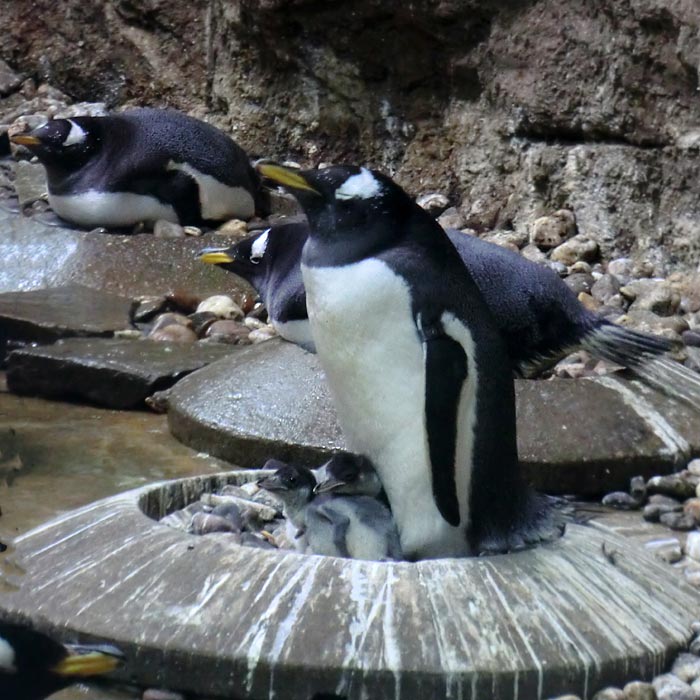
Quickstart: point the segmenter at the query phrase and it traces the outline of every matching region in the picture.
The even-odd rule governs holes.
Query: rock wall
[[[291,158],[305,164],[343,160],[366,162],[391,172],[412,192],[442,191],[459,210],[463,225],[482,230],[507,227],[525,231],[536,217],[563,208],[574,210],[578,231],[598,240],[604,255],[639,253],[653,261],[659,274],[680,264],[696,268],[700,259],[700,93],[700,5],[694,0],[436,0],[408,3],[398,0],[191,0],[187,3],[167,3],[162,0],[98,0],[90,6],[68,0],[57,11],[51,1],[4,0],[2,12],[11,14],[10,30],[0,40],[0,55],[14,67],[51,81],[77,98],[174,104],[208,117],[231,132],[254,155]]]

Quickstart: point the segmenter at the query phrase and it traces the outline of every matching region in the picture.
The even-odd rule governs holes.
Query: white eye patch
[[[378,195],[382,190],[381,184],[372,174],[369,170],[363,167],[359,174],[350,177],[335,191],[335,198],[341,200],[356,199],[368,199]]]
[[[17,671],[15,664],[15,652],[11,645],[4,639],[0,636],[0,672],[13,673]]]
[[[71,129],[63,143],[64,148],[65,147],[78,144],[84,142],[87,136],[84,130],[76,123],[72,120],[68,119],[67,121],[71,124]]]
[[[251,248],[251,253],[250,258],[251,262],[256,263],[260,262],[264,255],[268,244],[269,233],[271,229],[267,229],[264,233],[259,236],[254,242]]]

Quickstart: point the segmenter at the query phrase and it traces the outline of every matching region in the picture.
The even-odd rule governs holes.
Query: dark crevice
[[[573,147],[581,145],[612,146],[623,146],[646,150],[654,150],[664,148],[671,144],[663,140],[649,138],[637,141],[625,137],[599,133],[585,133],[577,129],[555,128],[546,131],[538,129],[516,128],[511,136],[526,139],[532,143],[540,143],[548,145],[567,147]]]

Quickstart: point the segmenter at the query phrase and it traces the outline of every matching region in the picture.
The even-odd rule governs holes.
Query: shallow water
[[[154,481],[229,470],[232,465],[198,453],[178,443],[168,432],[165,416],[142,412],[115,411],[79,405],[15,396],[0,388],[0,541],[6,543],[17,535],[55,516],[98,499]],[[52,696],[52,700],[139,700],[140,693],[80,685]]]

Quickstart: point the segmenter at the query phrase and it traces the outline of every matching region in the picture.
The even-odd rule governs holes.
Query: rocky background
[[[231,132],[250,153],[312,164],[339,160],[369,163],[388,171],[416,195],[438,190],[455,206],[453,225],[482,230],[511,229],[526,233],[535,219],[561,209],[573,212],[576,232],[597,241],[605,258],[628,255],[651,262],[654,275],[696,268],[700,259],[700,97],[698,93],[700,58],[700,8],[695,0],[431,0],[412,3],[382,0],[191,0],[186,4],[155,0],[37,1],[4,0],[0,58],[25,75],[59,88],[75,100],[105,101],[114,106],[132,103],[175,106],[208,119]]]

